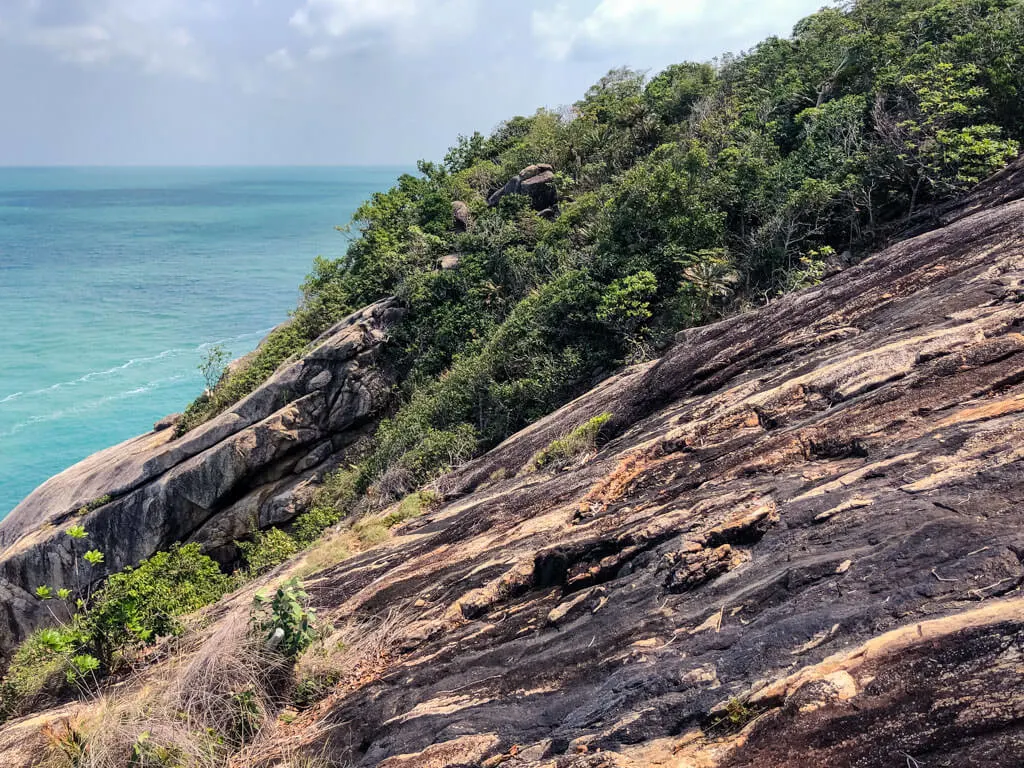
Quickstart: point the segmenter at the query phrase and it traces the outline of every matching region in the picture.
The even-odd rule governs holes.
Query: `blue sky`
[[[823,5],[823,0],[571,0],[544,2],[537,0],[0,0],[0,164],[408,164],[419,158],[439,158],[457,134],[491,130],[503,118],[570,103],[611,67],[623,65],[654,71],[679,60],[705,60],[726,51],[738,52],[770,34],[787,34],[797,20]]]

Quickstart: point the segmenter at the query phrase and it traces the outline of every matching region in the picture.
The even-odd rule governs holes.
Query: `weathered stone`
[[[264,385],[223,414],[176,440],[170,428],[144,435],[90,457],[43,484],[0,523],[0,589],[19,610],[0,612],[0,653],[4,653],[49,615],[44,604],[28,597],[38,584],[77,588],[75,563],[63,531],[72,523],[86,526],[91,547],[104,551],[106,573],[133,564],[176,541],[194,539],[213,551],[248,533],[254,519],[262,526],[284,522],[300,511],[293,492],[344,442],[344,435],[373,420],[387,401],[392,383],[372,361],[398,311],[390,299],[353,314],[325,333],[306,357],[277,371]],[[114,501],[81,517],[77,512],[97,498],[110,495]]]
[[[154,432],[160,432],[175,427],[180,421],[182,417],[182,413],[176,413],[164,417],[155,423],[153,429]]]
[[[457,232],[463,233],[469,231],[473,226],[473,217],[468,205],[461,201],[456,201],[452,203],[454,225]]]
[[[453,270],[458,268],[461,260],[458,255],[447,255],[441,258],[440,264],[441,270]]]
[[[525,195],[530,198],[534,210],[543,211],[554,208],[558,199],[557,191],[554,184],[555,176],[552,166],[544,164],[535,164],[527,167],[514,177],[501,188],[493,193],[488,200],[488,205],[494,207],[505,197],[511,195]]]

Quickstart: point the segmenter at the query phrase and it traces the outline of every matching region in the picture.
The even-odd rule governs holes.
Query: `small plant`
[[[66,672],[66,678],[69,683],[81,682],[94,673],[100,668],[100,663],[98,659],[91,655],[87,654],[80,654],[71,658],[69,662],[69,667]]]
[[[297,683],[292,696],[292,701],[297,709],[304,710],[314,705],[326,697],[331,688],[337,685],[342,677],[336,672],[316,674],[304,677]]]
[[[729,734],[740,731],[761,713],[748,705],[745,701],[739,698],[733,698],[728,701],[723,709],[718,709],[719,715],[711,722],[711,729]]]
[[[243,745],[251,742],[260,730],[263,718],[257,695],[251,688],[231,694],[231,705],[233,713],[232,732],[231,737],[236,744]]]
[[[299,550],[298,542],[286,532],[278,528],[271,528],[265,531],[257,530],[252,534],[252,542],[238,542],[238,546],[250,574],[254,576],[264,573],[293,557]]]
[[[397,511],[385,516],[380,522],[389,529],[401,523],[421,516],[432,506],[436,505],[440,500],[437,494],[431,491],[419,491],[406,496],[400,504]]]
[[[35,593],[36,597],[41,600],[49,600],[53,598],[53,591],[48,585],[42,585],[36,588]]]
[[[160,745],[153,742],[152,735],[149,731],[143,731],[138,736],[133,746],[130,760],[128,764],[130,768],[178,768],[184,764],[184,756],[180,749]]]
[[[212,392],[223,377],[230,355],[222,345],[216,344],[207,349],[197,367],[203,376],[207,392]]]
[[[110,495],[105,495],[95,499],[78,509],[76,514],[81,517],[90,513],[111,502],[114,498]]]
[[[536,454],[530,463],[531,468],[539,469],[549,466],[561,466],[579,456],[596,450],[597,439],[601,430],[612,418],[612,414],[605,413],[591,419],[579,426],[563,437],[556,439],[545,448]]]
[[[316,612],[306,606],[309,597],[298,578],[293,578],[280,585],[272,599],[259,594],[254,598],[253,625],[256,630],[265,635],[267,645],[288,658],[295,659],[315,641],[319,635],[316,625]]]
[[[105,559],[105,557],[102,551],[93,549],[86,552],[83,557],[90,565],[97,566],[103,563]]]
[[[66,530],[66,534],[73,539],[78,540],[84,539],[88,537],[88,534],[84,526],[75,524],[71,526]]]

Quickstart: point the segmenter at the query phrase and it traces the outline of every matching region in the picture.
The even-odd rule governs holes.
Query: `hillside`
[[[683,334],[661,359],[625,370],[444,480],[444,501],[362,554],[343,560],[343,547],[330,538],[268,579],[303,574],[314,605],[347,642],[299,664],[331,681],[306,709],[267,727],[234,765],[299,765],[296,755],[323,756],[325,765],[448,766],[508,765],[611,766],[889,766],[895,755],[927,765],[1017,765],[1024,754],[1024,687],[1017,669],[1024,623],[1019,433],[1024,427],[1024,343],[1020,294],[1024,279],[1024,164],[1019,163],[946,214],[944,227],[901,243],[816,287],[779,300],[766,308]],[[209,684],[227,655],[244,649],[251,586],[214,611],[212,619],[141,678],[183,675],[201,658]],[[613,413],[605,446],[560,466],[530,471],[531,458],[557,437],[602,412]],[[10,755],[33,753],[41,720],[9,723],[1,737]],[[122,690],[95,716],[123,707]],[[88,714],[75,721],[87,734]]]
[[[1024,689],[1018,669],[1024,619],[1019,430],[1023,412],[1024,158],[1020,158],[1024,5],[998,0],[865,0],[804,19],[791,36],[712,64],[681,64],[651,78],[624,69],[610,73],[570,110],[508,120],[490,136],[463,137],[442,164],[427,163],[359,210],[345,259],[316,262],[297,311],[246,358],[213,372],[208,392],[147,434],[97,454],[46,482],[0,523],[1,748],[11,765],[78,766],[558,766],[1017,766],[1024,757]]]

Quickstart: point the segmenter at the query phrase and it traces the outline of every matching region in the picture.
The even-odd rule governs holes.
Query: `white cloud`
[[[308,57],[315,60],[327,58],[338,49],[366,48],[382,41],[397,43],[401,50],[411,52],[425,51],[442,38],[463,34],[474,28],[480,0],[305,0],[305,4],[291,15],[290,25],[311,38],[333,40],[335,45],[327,46],[321,42],[310,49]]]
[[[266,56],[266,62],[273,67],[280,70],[287,71],[291,70],[295,68],[295,62],[287,48],[281,48]]]
[[[0,32],[6,38],[46,50],[60,60],[84,66],[93,66],[124,60],[148,73],[172,74],[197,79],[206,79],[212,74],[211,62],[196,42],[187,24],[196,19],[209,17],[216,9],[210,2],[187,3],[168,0],[86,0],[76,6],[74,15],[63,19],[43,15],[43,5],[37,0],[24,1]]]
[[[707,0],[602,0],[589,14],[580,18],[574,16],[566,3],[560,3],[551,10],[535,10],[531,18],[533,34],[541,42],[545,54],[557,59],[567,58],[573,51],[583,49],[608,49],[669,44],[682,31],[700,21],[707,7]]]
[[[587,53],[596,54],[619,50],[637,51],[648,47],[671,46],[688,34],[721,38],[744,31],[764,29],[773,20],[783,18],[791,25],[800,13],[809,13],[822,4],[820,0],[763,0],[755,5],[741,0],[593,0],[586,3],[588,10],[580,7],[582,0],[563,0],[550,9],[535,10],[531,17],[532,32],[544,55],[559,60]]]

